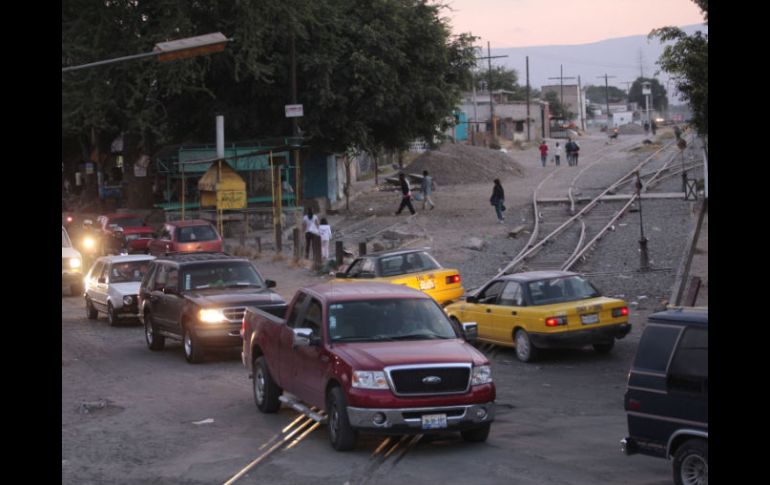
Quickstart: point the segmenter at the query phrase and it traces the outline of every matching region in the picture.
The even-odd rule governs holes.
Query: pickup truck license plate
[[[419,283],[420,290],[429,290],[435,288],[435,284],[434,280],[430,279],[428,280],[420,280]]]
[[[422,415],[422,429],[442,429],[447,428],[447,423],[446,414],[434,414],[430,415]]]
[[[587,324],[594,324],[599,322],[599,318],[598,314],[589,314],[585,315],[581,315],[581,320],[582,324],[586,325]]]

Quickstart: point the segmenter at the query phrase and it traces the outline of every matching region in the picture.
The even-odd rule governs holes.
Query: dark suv
[[[621,441],[621,449],[628,455],[638,453],[665,458],[673,458],[674,482],[678,485],[706,484],[708,480],[708,309],[678,309],[665,310],[651,315],[641,338],[635,359],[629,375],[625,399],[628,422],[629,436]]]
[[[146,342],[150,349],[155,351],[164,349],[166,338],[182,340],[186,359],[191,363],[200,363],[207,347],[240,347],[242,343],[240,331],[246,306],[254,306],[280,317],[284,315],[287,306],[283,298],[269,288],[275,287],[274,281],[264,279],[249,260],[218,253],[189,253],[167,256],[154,260],[143,278],[139,292],[140,315],[145,327]]]

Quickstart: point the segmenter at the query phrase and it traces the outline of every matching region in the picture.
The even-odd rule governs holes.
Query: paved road
[[[81,299],[62,294],[62,484],[222,484],[262,452],[257,449],[293,419],[295,412],[285,409],[276,415],[259,415],[253,403],[250,384],[236,352],[216,354],[200,365],[186,364],[179,344],[170,343],[164,352],[150,352],[145,345],[141,326],[133,324],[110,328],[103,316],[97,321],[86,320]],[[237,483],[367,485],[394,483],[569,485],[622,484],[667,485],[672,482],[669,462],[643,456],[625,457],[619,451],[618,441],[626,432],[623,396],[625,381],[640,333],[639,322],[645,312],[633,314],[634,331],[609,355],[601,356],[590,350],[549,352],[537,364],[519,364],[511,350],[499,349],[489,352],[498,389],[498,417],[485,444],[465,444],[458,435],[419,443],[395,465],[393,457],[378,467],[371,466],[370,455],[382,439],[364,438],[353,452],[339,453],[329,447],[326,429],[320,426],[294,449],[273,454]],[[210,418],[212,423],[194,424]]]

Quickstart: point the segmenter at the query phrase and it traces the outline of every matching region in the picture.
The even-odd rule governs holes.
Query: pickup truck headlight
[[[352,377],[352,387],[364,389],[387,389],[389,388],[385,373],[381,371],[354,371]]]
[[[199,311],[199,318],[201,322],[208,323],[220,323],[226,321],[226,318],[221,310],[217,309],[203,309]]]
[[[81,267],[81,262],[80,258],[70,258],[69,261],[69,267],[72,269],[76,269]]]
[[[476,385],[487,384],[492,382],[492,378],[491,367],[488,365],[479,366],[473,367],[471,384]]]

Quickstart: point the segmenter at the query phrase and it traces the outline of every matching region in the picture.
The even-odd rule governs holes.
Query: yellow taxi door
[[[523,303],[522,291],[518,282],[508,281],[502,289],[496,304],[491,307],[491,339],[501,342],[513,344],[513,329],[518,321],[523,317],[520,314]]]
[[[498,301],[501,292],[505,284],[505,281],[494,281],[477,294],[477,303],[469,305],[470,310],[466,312],[466,317],[464,321],[476,321],[478,324],[478,334],[479,338],[490,340],[497,340],[495,335],[493,317]]]

